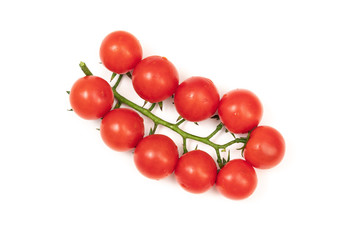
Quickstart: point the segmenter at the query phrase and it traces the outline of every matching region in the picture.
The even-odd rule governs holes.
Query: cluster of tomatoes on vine
[[[263,111],[262,105],[258,97],[250,91],[243,89],[236,89],[224,94],[221,98],[216,87],[210,79],[203,77],[191,77],[179,83],[179,74],[174,65],[166,57],[152,56],[142,59],[142,48],[137,38],[125,31],[115,31],[106,36],[100,46],[100,58],[103,65],[113,73],[113,77],[120,74],[116,86],[111,87],[110,83],[99,77],[93,75],[87,68],[82,69],[87,76],[77,79],[70,91],[70,103],[74,112],[84,119],[97,119],[101,118],[100,133],[103,140],[107,146],[116,151],[128,151],[135,148],[134,155],[134,161],[137,168],[144,176],[153,179],[163,179],[174,172],[177,182],[186,190],[193,193],[202,193],[208,190],[215,184],[218,191],[223,195],[231,199],[242,199],[251,195],[257,186],[257,177],[254,168],[266,169],[274,167],[282,160],[285,152],[285,143],[281,134],[274,128],[267,126],[258,126],[262,117]],[[178,148],[174,141],[164,134],[155,134],[156,126],[149,135],[144,136],[144,121],[138,112],[152,119],[156,125],[161,124],[179,133],[184,139],[184,145],[187,137],[195,136],[181,131],[178,124],[171,124],[156,117],[150,113],[151,109],[146,109],[128,101],[117,93],[116,88],[124,73],[131,77],[133,86],[137,94],[147,102],[152,103],[152,107],[168,98],[173,96],[175,108],[184,121],[199,122],[214,116],[215,112],[221,121],[220,127],[224,127],[233,134],[241,134],[248,133],[248,138],[237,138],[242,145],[243,160],[239,153],[239,158],[225,161],[218,161],[218,167],[214,160],[207,152],[200,150],[185,151],[180,157]],[[204,142],[214,147],[217,152],[220,145],[212,144],[209,138],[220,130],[218,129],[207,138],[200,137],[192,139]],[[130,108],[120,108],[121,103],[127,104]]]

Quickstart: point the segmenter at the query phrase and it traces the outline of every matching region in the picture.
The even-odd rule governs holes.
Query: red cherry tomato
[[[186,120],[196,122],[204,120],[212,116],[216,111],[219,104],[219,94],[215,86],[211,80],[203,77],[191,77],[180,84],[177,89],[175,93],[174,102],[177,112]]]
[[[200,150],[195,150],[187,153],[181,156],[176,167],[175,172],[176,179],[180,186],[186,190],[192,193],[202,193],[206,191],[211,188],[214,184],[216,179],[217,172],[217,168],[215,163],[211,156],[205,152]]]
[[[138,95],[145,100],[152,103],[160,102],[166,99],[172,95],[175,91],[178,86],[179,82],[179,76],[177,71],[173,64],[168,60],[164,57],[156,56],[151,56],[142,60],[135,68],[133,72],[132,78],[133,86]]]
[[[111,87],[108,82],[103,79],[99,77],[93,76],[86,76],[77,80],[72,87],[70,93],[70,103],[73,111],[81,117],[85,119],[98,119],[104,116],[111,108],[114,100],[114,96]]]
[[[158,134],[154,134],[148,136],[141,140],[135,150],[134,157],[134,161],[136,166],[140,173],[149,178],[158,180],[166,177],[171,174],[174,170],[179,157],[177,146],[175,144],[170,138],[164,135]]]
[[[229,199],[238,200],[246,198],[250,196],[254,191],[257,185],[257,178],[256,173],[253,167],[247,162],[243,160],[239,159],[235,159],[228,162],[219,172],[217,176],[216,185],[217,190],[223,195]]]
[[[101,124],[100,129],[101,136],[106,145],[112,149],[118,151],[127,151],[135,147],[138,143],[144,136],[144,125],[143,120],[134,110],[123,108],[115,109],[106,114],[102,120]]]
[[[125,31],[115,31],[106,36],[102,42],[100,48],[100,58],[105,67],[111,71],[116,73],[121,74],[125,73],[133,69],[136,65],[142,58],[142,48],[139,41],[131,34]]]
[[[220,101],[218,110],[219,116],[221,121],[230,132],[235,133],[244,133],[248,132],[258,125],[261,119],[263,111],[261,103],[257,96],[253,93],[247,90],[241,89],[237,89],[231,91],[224,95]]]
[[[268,169],[273,167],[280,163],[285,153],[285,143],[284,139],[280,133],[275,129],[271,127],[267,126],[259,126],[252,131],[249,139],[245,147],[244,154],[245,159],[256,168],[264,169]]]

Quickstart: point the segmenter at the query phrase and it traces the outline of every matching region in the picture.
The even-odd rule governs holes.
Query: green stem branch
[[[187,138],[183,137],[183,154],[184,154],[188,152],[186,144],[186,139]]]
[[[214,148],[217,154],[218,159],[220,156],[220,149],[224,149],[233,144],[238,143],[242,140],[239,138],[237,138],[227,143],[223,144],[217,144],[211,141],[208,137],[210,137],[215,131],[207,137],[202,137],[191,134],[179,128],[178,124],[171,123],[162,119],[155,115],[148,109],[143,108],[121,95],[114,89],[113,88],[114,96],[118,101],[119,101],[127,105],[140,113],[145,116],[151,119],[154,123],[154,124],[159,125],[159,124],[168,128],[174,131],[179,134],[183,139],[185,144],[186,140],[186,139],[190,139],[195,140],[199,142],[201,142]],[[186,146],[184,146],[184,151],[186,148]],[[220,128],[219,126],[217,129]],[[218,131],[221,129],[217,130]]]
[[[156,103],[152,103],[152,104],[148,110],[151,111],[153,110],[156,105]]]
[[[185,119],[182,119],[175,124],[178,126],[184,122],[185,122]]]
[[[121,80],[123,76],[123,74],[120,74],[116,82],[113,87],[113,89],[116,89],[120,83]]]
[[[207,138],[208,139],[210,139],[218,132],[223,128],[223,124],[221,122],[216,128]]]

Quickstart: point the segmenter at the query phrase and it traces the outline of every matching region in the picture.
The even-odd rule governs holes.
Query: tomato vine
[[[221,123],[218,124],[214,131],[205,137],[198,136],[185,131],[179,127],[186,120],[182,118],[178,121],[174,123],[169,122],[157,116],[151,112],[157,103],[153,103],[149,108],[145,108],[144,106],[140,106],[118,93],[117,88],[124,75],[127,75],[131,80],[131,73],[129,72],[124,74],[120,74],[112,88],[114,94],[114,98],[118,101],[117,102],[114,108],[118,108],[121,104],[125,104],[153,121],[154,127],[150,130],[150,134],[154,134],[156,130],[158,125],[161,125],[168,128],[177,133],[182,137],[183,141],[183,152],[184,154],[188,152],[186,145],[187,145],[187,140],[189,139],[206,144],[214,149],[216,153],[218,166],[221,168],[231,159],[229,154],[227,159],[221,157],[220,151],[222,150],[226,151],[226,148],[236,143],[242,143],[245,145],[248,140],[248,137],[237,137],[233,140],[223,144],[218,144],[210,140],[225,126]],[[85,75],[89,76],[93,75],[87,66],[84,62],[80,62],[79,66]],[[112,79],[117,75],[113,74]],[[243,151],[243,147],[238,149]]]

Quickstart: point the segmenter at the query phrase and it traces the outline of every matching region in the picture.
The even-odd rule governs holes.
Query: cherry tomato
[[[177,71],[173,64],[169,60],[164,57],[156,56],[151,56],[142,60],[135,68],[133,72],[132,78],[133,86],[138,95],[145,100],[152,103],[160,102],[166,99],[172,95],[175,91],[178,86],[179,82],[179,76]]]
[[[204,120],[212,116],[216,111],[219,104],[219,94],[215,86],[211,80],[203,77],[191,77],[180,84],[177,89],[175,93],[174,102],[177,112],[186,120],[196,122]]]
[[[284,139],[280,133],[275,129],[271,127],[267,126],[259,126],[250,133],[250,137],[245,147],[244,154],[245,159],[256,168],[264,169],[268,169],[273,167],[280,163],[285,153],[285,143]]]
[[[194,193],[202,193],[206,191],[211,188],[214,184],[216,179],[217,172],[217,168],[215,163],[211,156],[205,152],[200,150],[195,150],[187,153],[181,156],[178,162],[175,170],[175,174],[177,182],[187,191]]]
[[[103,79],[99,77],[93,76],[86,76],[77,80],[72,87],[70,93],[70,103],[73,111],[81,117],[85,119],[98,119],[104,116],[111,108],[114,100],[114,96],[111,87],[108,82]]]
[[[218,173],[216,183],[216,187],[219,192],[226,197],[230,199],[237,200],[243,199],[249,197],[254,191],[257,185],[257,178],[256,173],[253,167],[247,162],[241,159],[236,159],[228,162]]]
[[[241,89],[237,89],[231,91],[224,95],[220,101],[218,110],[219,116],[221,121],[230,132],[235,133],[244,133],[248,132],[258,125],[261,119],[263,111],[261,103],[257,96],[253,93],[247,90]]]
[[[105,67],[111,71],[116,73],[121,74],[125,73],[133,69],[136,65],[142,58],[142,48],[139,41],[131,34],[125,31],[115,31],[106,36],[102,42],[100,48],[100,58]]]
[[[164,135],[158,134],[154,134],[148,136],[141,140],[135,150],[134,157],[134,161],[136,166],[140,173],[149,178],[158,180],[166,177],[171,174],[174,170],[179,157],[177,146],[175,144],[170,138]]]
[[[143,120],[134,110],[123,108],[115,109],[106,114],[102,120],[100,127],[101,136],[106,145],[112,149],[116,151],[127,151],[135,147],[138,143],[144,136],[144,125]]]

